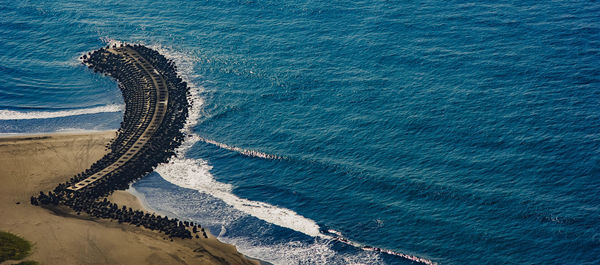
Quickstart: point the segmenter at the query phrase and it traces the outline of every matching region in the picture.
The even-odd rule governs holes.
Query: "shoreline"
[[[33,137],[49,135],[81,135],[101,133],[108,132],[112,132],[116,134],[117,130],[118,129],[98,130],[90,130],[82,129],[80,130],[71,130],[61,131],[43,132],[39,132],[17,133],[0,133],[0,138],[7,138],[16,137],[16,138],[24,136]]]
[[[0,180],[4,184],[0,189],[0,229],[22,236],[36,245],[30,258],[46,264],[116,264],[225,264],[261,264],[260,261],[246,257],[237,251],[235,246],[222,243],[212,236],[203,240],[170,239],[162,233],[125,223],[121,224],[112,220],[77,215],[64,209],[49,209],[28,204],[29,197],[40,190],[48,190],[89,166],[107,152],[104,146],[114,138],[115,130],[90,133],[69,133],[21,134],[17,136],[0,137]],[[141,198],[128,190],[115,192],[118,200],[129,207],[140,207],[140,210],[151,211]],[[69,257],[70,262],[65,262],[64,257]]]

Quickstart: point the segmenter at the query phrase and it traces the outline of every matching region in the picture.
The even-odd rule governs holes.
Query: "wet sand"
[[[78,216],[67,209],[61,209],[54,211],[31,205],[28,198],[42,191],[48,191],[85,169],[108,152],[104,147],[115,135],[115,131],[89,133],[73,133],[38,135],[0,137],[0,229],[22,236],[34,244],[34,250],[28,260],[35,260],[47,265],[58,264],[258,264],[258,261],[249,260],[237,251],[234,246],[222,243],[213,238],[197,240],[174,239],[170,242],[164,234],[128,224],[119,224],[115,221],[93,218],[83,215]],[[124,191],[118,191],[110,197],[111,201],[141,210],[143,206],[136,197]]]

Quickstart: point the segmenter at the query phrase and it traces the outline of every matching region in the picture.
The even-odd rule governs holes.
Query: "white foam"
[[[154,170],[158,173],[166,180],[178,186],[197,190],[215,197],[232,206],[240,211],[258,218],[270,223],[295,230],[314,237],[323,236],[320,232],[319,226],[312,220],[304,217],[291,210],[274,206],[263,202],[254,201],[238,197],[232,193],[232,185],[216,181],[210,172],[211,166],[204,161],[196,159],[182,158],[172,158],[169,163],[160,165]]]
[[[100,37],[100,40],[108,45],[112,47],[113,45],[120,46],[124,45],[125,43],[121,41],[117,40],[107,37]]]
[[[233,238],[223,237],[218,238],[227,243],[235,245],[240,252],[252,257],[257,257],[268,262],[275,264],[349,264],[357,265],[362,264],[385,264],[380,254],[375,252],[341,253],[332,249],[331,242],[316,239],[314,242],[310,242],[292,241],[283,243],[262,245],[252,238],[237,237]]]
[[[423,258],[413,255],[404,253],[396,252],[391,250],[383,249],[375,247],[365,246],[359,243],[349,240],[343,236],[341,232],[331,229],[326,232],[328,232],[334,235],[331,239],[337,241],[353,246],[357,248],[361,248],[363,250],[372,252],[385,253],[391,255],[398,256],[415,262],[422,263],[428,265],[436,265],[438,264],[428,259]]]
[[[199,77],[194,74],[193,67],[196,60],[184,53],[176,51],[161,45],[147,45],[175,62],[178,68],[178,73],[190,88],[192,105],[189,111],[189,115],[183,130],[187,135],[186,139],[176,151],[177,157],[172,157],[169,163],[158,165],[155,170],[163,178],[173,184],[198,191],[216,197],[237,210],[265,221],[303,233],[316,238],[314,243],[306,243],[295,241],[274,245],[257,245],[255,240],[241,237],[229,238],[225,236],[227,232],[223,225],[219,235],[219,239],[236,246],[240,252],[253,257],[257,257],[275,264],[295,264],[308,261],[309,264],[328,264],[337,259],[340,254],[331,248],[331,242],[337,241],[362,248],[361,244],[344,239],[339,232],[338,237],[327,235],[320,232],[320,228],[316,222],[300,215],[291,210],[271,205],[267,203],[240,198],[232,193],[233,185],[216,181],[210,171],[212,167],[205,160],[185,158],[185,153],[198,141],[209,143],[231,151],[235,151],[247,156],[258,157],[266,159],[284,159],[286,158],[257,151],[244,149],[203,138],[193,133],[193,128],[197,123],[201,115],[201,107],[205,101],[199,96],[202,88],[196,87],[190,80]],[[403,257],[410,260],[430,265],[437,264],[429,260],[410,255],[382,249],[366,249],[358,255],[341,254],[342,264],[383,264],[380,253],[385,253]],[[110,44],[120,45],[121,42],[110,40]]]
[[[104,106],[94,107],[90,108],[55,111],[24,111],[4,110],[0,110],[0,120],[18,120],[41,119],[55,118],[62,117],[73,116],[89,114],[104,113],[119,112],[123,110],[123,105],[106,105]]]
[[[192,129],[199,120],[203,101],[198,95],[201,90],[193,85],[190,79],[198,76],[192,76],[194,60],[190,60],[186,54],[169,49],[159,45],[151,45],[151,47],[175,62],[178,68],[178,72],[190,87],[192,106],[189,111],[189,116],[183,129],[188,136],[182,145],[176,150],[178,157],[173,157],[169,163],[160,165],[154,170],[166,180],[178,186],[194,189],[218,198],[242,212],[274,224],[304,233],[311,236],[326,236],[321,234],[318,225],[314,221],[304,217],[291,210],[274,206],[263,202],[253,201],[238,197],[232,193],[233,187],[229,184],[222,183],[215,180],[210,171],[212,167],[205,161],[200,159],[189,159],[184,156],[188,149],[197,142],[204,139],[193,133]],[[261,154],[256,152],[251,154],[256,156]],[[270,157],[266,154],[261,155],[265,157]]]

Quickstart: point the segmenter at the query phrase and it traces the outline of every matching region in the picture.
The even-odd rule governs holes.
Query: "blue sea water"
[[[277,264],[407,264],[425,262],[444,264],[600,264],[600,2],[588,1],[282,1],[0,1],[0,124],[0,133],[29,133],[71,130],[101,130],[118,128],[122,115],[123,100],[114,80],[90,72],[76,60],[82,54],[116,41],[150,45],[177,62],[181,74],[192,84],[195,92],[193,116],[189,129],[190,137],[175,159],[133,185],[132,189],[153,209],[203,224],[223,241],[235,244],[241,253]],[[400,256],[365,250],[332,239],[331,228],[356,245],[368,245],[406,255]]]

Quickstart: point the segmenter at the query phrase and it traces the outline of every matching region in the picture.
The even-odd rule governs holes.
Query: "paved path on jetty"
[[[168,101],[168,93],[167,84],[163,76],[142,56],[134,50],[128,47],[120,47],[118,48],[109,48],[107,51],[120,56],[129,68],[127,71],[132,78],[133,76],[131,91],[135,91],[134,96],[137,103],[142,103],[141,109],[136,109],[135,106],[126,106],[126,112],[131,111],[141,111],[141,113],[134,113],[135,117],[140,116],[138,121],[134,121],[134,126],[129,126],[119,133],[126,135],[121,145],[123,147],[116,150],[111,150],[111,152],[119,154],[114,162],[83,180],[67,188],[73,191],[78,191],[109,175],[126,163],[139,152],[152,136],[164,118]],[[125,86],[128,84],[119,80],[121,85]]]

